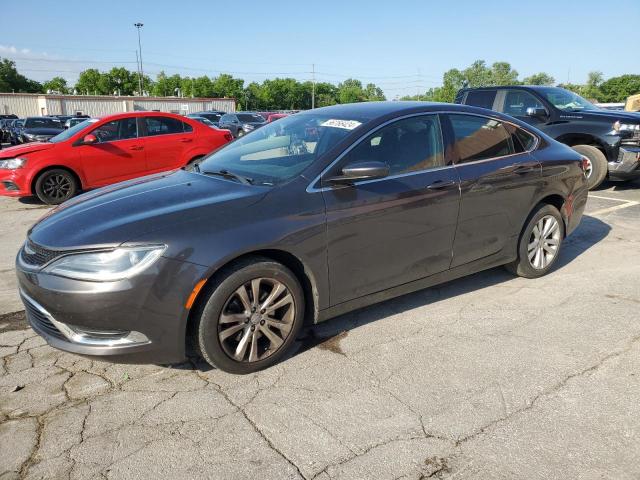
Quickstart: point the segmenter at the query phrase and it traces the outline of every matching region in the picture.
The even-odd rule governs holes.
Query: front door
[[[144,140],[138,137],[135,117],[131,117],[107,122],[97,127],[89,133],[94,135],[98,139],[98,143],[78,147],[82,160],[83,168],[88,186],[93,187],[109,184],[143,175],[146,169],[145,153],[143,144]]]
[[[459,206],[459,194],[458,179],[454,168],[445,164],[441,129],[438,114],[411,117],[395,121],[367,136],[343,157],[323,178],[323,196],[325,200],[327,217],[328,261],[332,305],[435,274],[449,268]],[[331,186],[326,179],[339,173],[345,165],[365,161],[380,161],[389,164],[390,176],[381,179],[362,181],[350,186]]]

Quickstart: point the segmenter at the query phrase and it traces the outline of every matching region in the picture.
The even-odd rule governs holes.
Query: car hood
[[[61,128],[48,128],[41,127],[37,128],[23,128],[22,131],[23,134],[44,135],[56,135],[60,133],[65,129]]]
[[[227,216],[256,202],[268,192],[269,188],[241,184],[218,178],[178,170],[148,176],[98,189],[67,201],[47,214],[32,227],[28,235],[33,242],[52,249],[68,249],[111,246],[116,246],[156,230],[177,229],[182,225],[191,222],[200,222],[206,217],[206,222],[221,221]]]
[[[640,114],[638,113],[621,111],[609,111],[604,109],[602,110],[592,110],[581,112],[563,112],[563,115],[580,116],[584,118],[590,118],[603,120],[610,119],[612,124],[617,121],[623,123],[626,121],[630,121],[634,123],[640,123]]]
[[[14,158],[19,156],[28,154],[43,150],[47,150],[55,147],[56,143],[36,142],[24,144],[1,149],[0,151],[0,158]]]

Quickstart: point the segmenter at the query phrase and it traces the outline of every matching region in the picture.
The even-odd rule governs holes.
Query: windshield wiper
[[[220,170],[216,171],[205,171],[199,172],[205,175],[218,176],[229,179],[235,180],[245,184],[253,184],[253,179],[231,172],[227,170]]]

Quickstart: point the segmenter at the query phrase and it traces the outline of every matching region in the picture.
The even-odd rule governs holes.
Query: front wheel
[[[564,235],[564,224],[560,212],[552,205],[541,205],[534,212],[525,226],[519,240],[518,249],[518,258],[512,263],[505,265],[508,270],[519,276],[527,278],[538,278],[549,272],[559,256]]]
[[[246,374],[266,368],[276,363],[287,354],[302,326],[305,308],[303,292],[299,282],[292,272],[280,263],[261,257],[255,257],[240,262],[225,271],[209,290],[208,296],[196,312],[197,330],[197,345],[203,358],[211,365],[230,373]]]
[[[607,160],[604,154],[600,150],[593,146],[589,145],[577,145],[572,147],[574,151],[581,154],[587,159],[587,163],[585,173],[589,190],[595,189],[597,187],[603,182],[606,177],[608,171]]]
[[[59,204],[73,197],[77,192],[79,187],[76,179],[72,173],[63,169],[52,169],[40,174],[35,184],[35,192],[39,199],[46,204],[55,205]]]

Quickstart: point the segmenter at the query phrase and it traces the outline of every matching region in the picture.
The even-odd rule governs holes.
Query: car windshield
[[[571,112],[589,110],[598,110],[598,108],[587,100],[572,92],[561,88],[547,88],[541,90],[546,99],[554,105],[558,109]]]
[[[41,117],[43,118],[28,118],[25,122],[25,128],[62,128],[62,124],[59,120],[51,118]]]
[[[329,149],[361,125],[363,120],[358,118],[340,119],[323,115],[310,113],[287,117],[277,122],[269,124],[229,144],[205,158],[199,165],[200,172],[227,172],[249,178],[256,184],[275,185],[286,181],[298,175]]]
[[[265,120],[261,115],[257,114],[239,113],[237,116],[240,122],[264,122]]]
[[[98,119],[88,119],[75,125],[55,136],[50,139],[49,142],[56,143],[62,142],[67,140],[90,125],[98,121]]]

